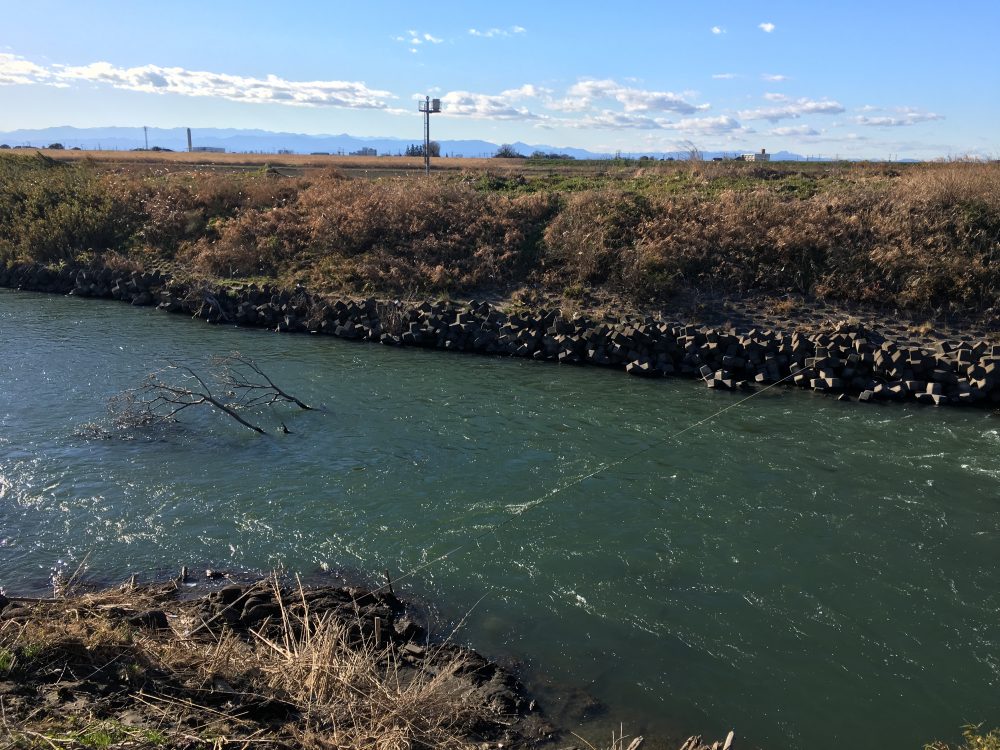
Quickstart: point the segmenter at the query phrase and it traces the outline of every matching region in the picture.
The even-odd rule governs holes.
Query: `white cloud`
[[[466,117],[477,119],[522,120],[541,120],[542,116],[532,112],[526,108],[515,106],[511,101],[510,91],[497,95],[482,94],[465,91],[451,91],[441,96],[442,104],[442,113],[449,116]]]
[[[719,73],[717,74],[713,74],[712,77],[713,79],[722,80],[729,80],[737,78],[737,74],[731,73]]]
[[[721,27],[717,26],[713,26],[711,29],[711,33],[715,35],[720,35],[725,33],[725,29]]]
[[[915,125],[920,123],[945,119],[943,115],[931,112],[924,112],[911,108],[897,108],[898,116],[879,116],[871,117],[862,114],[851,119],[858,125],[876,127],[902,127]]]
[[[823,135],[810,140],[810,142],[839,143],[850,143],[861,142],[871,140],[866,136],[861,135],[854,133],[848,133],[843,135]]]
[[[468,29],[468,34],[472,36],[486,38],[509,37],[517,35],[525,34],[527,30],[523,27],[518,25],[514,25],[506,29],[496,28],[496,27],[483,30],[472,28]]]
[[[673,92],[646,90],[625,86],[611,79],[603,80],[587,80],[579,81],[568,89],[565,98],[549,103],[550,108],[566,111],[581,111],[591,108],[594,101],[613,100],[621,104],[626,112],[669,111],[685,114],[690,114],[700,110],[707,109],[709,105],[696,105],[689,102],[682,96]]]
[[[781,74],[762,74],[761,76],[762,80],[773,82],[783,82],[789,80],[788,76]]]
[[[408,29],[405,36],[396,36],[392,39],[397,42],[404,43],[409,46],[411,52],[415,53],[419,51],[420,46],[424,44],[442,44],[444,39],[436,37],[432,34],[414,29]]]
[[[580,129],[634,130],[645,131],[673,131],[693,135],[722,135],[745,129],[737,120],[729,116],[694,118],[685,118],[675,122],[662,118],[639,114],[609,110],[606,109],[579,119],[567,119],[546,122],[547,126],[559,125]]]
[[[632,129],[645,130],[654,130],[663,129],[668,122],[644,115],[638,115],[610,110],[604,110],[577,120],[566,120],[561,123],[572,128],[628,130]]]
[[[795,119],[804,115],[819,114],[837,114],[845,111],[844,107],[838,102],[826,99],[820,100],[813,100],[805,98],[790,100],[779,106],[740,111],[739,115],[742,119],[755,120],[767,120],[773,122],[783,119]]]
[[[48,82],[52,77],[51,72],[43,67],[15,55],[7,53],[0,53],[0,85],[9,84],[27,84],[43,82]]]
[[[778,127],[768,131],[768,135],[783,137],[794,136],[817,136],[821,133],[810,126],[804,125],[796,126]]]
[[[771,101],[788,101],[789,97],[787,95],[779,93],[768,92],[763,95],[764,99]]]
[[[674,123],[663,125],[664,129],[673,130],[695,134],[708,135],[722,134],[742,130],[743,126],[734,117],[724,115],[716,117],[686,118]]]
[[[224,99],[241,102],[317,107],[336,107],[366,109],[386,109],[388,99],[395,98],[390,92],[368,88],[363,82],[330,80],[318,81],[293,81],[270,75],[263,78],[151,65],[122,68],[107,62],[97,62],[81,66],[52,65],[43,67],[11,54],[0,54],[0,84],[35,83],[63,87],[73,84],[93,84],[138,92]]]
[[[518,88],[505,90],[499,95],[508,98],[535,98],[543,96],[547,96],[552,93],[550,89],[536,86],[532,84],[524,84]]]
[[[759,28],[766,33],[770,33],[773,32],[775,28],[775,24],[768,22],[763,22],[758,25],[758,29]]]

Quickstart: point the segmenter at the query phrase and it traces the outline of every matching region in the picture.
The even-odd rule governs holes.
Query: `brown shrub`
[[[894,184],[880,172],[860,167],[831,188],[804,198],[786,196],[757,183],[750,189],[721,191],[718,195],[691,193],[648,200],[613,190],[573,195],[545,230],[546,279],[610,286],[636,296],[665,296],[679,283],[726,292],[787,291],[816,294],[851,301],[925,309],[982,309],[997,304],[998,274],[996,261],[1000,258],[1000,168],[982,164],[950,164],[907,173]]]
[[[393,293],[462,292],[485,286],[513,287],[542,280],[551,291],[599,286],[640,299],[668,295],[680,285],[726,292],[793,292],[922,310],[983,311],[1000,303],[1000,164],[958,162],[917,165],[812,165],[703,162],[662,164],[544,177],[545,190],[518,174],[498,180],[447,177],[346,180],[334,169],[301,178],[279,177],[270,170],[233,173],[52,165],[51,160],[0,157],[0,259],[70,260],[84,251],[117,251],[146,266],[166,260],[216,276],[268,275],[305,280],[319,289]]]
[[[554,210],[555,200],[548,195],[507,196],[481,193],[465,186],[425,180],[417,181],[405,180],[316,184],[301,193],[297,207],[307,230],[306,248],[324,282],[368,285],[392,291],[441,290],[457,286],[466,288],[507,283],[522,276],[534,263],[535,252],[544,224]]]
[[[305,181],[278,177],[265,171],[235,174],[192,172],[171,173],[160,176],[140,176],[132,173],[110,180],[110,190],[132,197],[136,204],[135,210],[142,218],[142,226],[137,235],[137,244],[157,248],[164,257],[170,258],[185,244],[217,240],[220,223],[249,212],[284,206],[293,201]]]
[[[308,232],[297,211],[290,207],[267,209],[249,209],[230,219],[217,222],[214,228],[214,240],[204,235],[180,251],[179,259],[191,264],[197,271],[221,277],[240,277],[279,274],[302,250],[308,242]]]

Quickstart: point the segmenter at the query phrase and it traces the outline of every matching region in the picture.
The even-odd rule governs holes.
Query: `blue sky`
[[[803,154],[865,158],[1000,157],[1000,60],[996,39],[1000,18],[999,0],[880,2],[629,1],[387,2],[117,2],[1,2],[0,7],[0,131],[61,125],[96,126],[220,127],[419,138],[422,124],[413,99],[425,93],[442,98],[445,111],[433,119],[433,137],[550,144],[610,151],[672,150],[690,143],[704,150],[788,150]]]

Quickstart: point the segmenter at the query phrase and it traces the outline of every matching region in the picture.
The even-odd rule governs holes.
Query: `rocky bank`
[[[701,379],[710,389],[745,390],[781,383],[863,402],[908,400],[933,405],[978,405],[992,407],[1000,402],[1000,345],[981,338],[926,338],[916,343],[896,338],[854,319],[800,329],[697,325],[650,315],[594,316],[583,313],[566,316],[558,309],[536,309],[505,312],[487,302],[381,302],[374,299],[326,299],[300,287],[286,289],[252,284],[234,287],[179,281],[159,272],[143,273],[96,267],[50,269],[35,263],[0,268],[0,287],[110,299],[195,317],[211,323],[266,328],[281,332],[313,333],[400,347],[418,347],[607,367],[645,378],[676,376]]]

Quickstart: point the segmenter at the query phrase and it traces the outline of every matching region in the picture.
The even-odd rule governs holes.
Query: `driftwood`
[[[139,387],[128,390],[112,399],[109,408],[118,427],[142,427],[158,423],[176,421],[177,415],[192,407],[209,406],[249,429],[262,435],[266,431],[248,417],[254,412],[281,402],[290,403],[305,411],[311,408],[301,400],[283,390],[249,357],[234,352],[228,355],[212,358],[210,375],[204,376],[189,365],[170,362],[164,369],[149,374]]]

